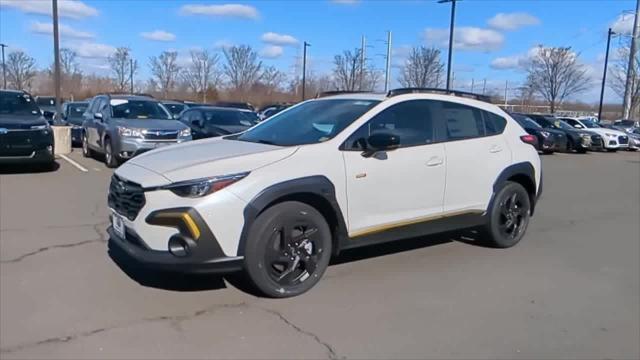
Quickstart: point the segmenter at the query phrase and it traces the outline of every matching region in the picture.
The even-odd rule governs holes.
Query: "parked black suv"
[[[54,140],[51,128],[30,94],[24,91],[0,90],[0,164],[19,163],[36,163],[51,167],[54,163]]]
[[[524,115],[515,113],[509,114],[530,134],[536,136],[538,140],[537,150],[542,152],[545,154],[551,154],[559,147],[563,149],[566,147],[567,141],[566,135],[561,131],[548,128],[544,128],[530,118]]]
[[[68,126],[71,126],[72,143],[75,145],[81,144],[82,140],[82,126],[84,118],[83,115],[86,110],[87,110],[89,103],[84,101],[82,102],[65,102],[62,107],[62,118]]]
[[[557,146],[565,151],[570,152],[575,151],[579,153],[586,153],[590,148],[592,144],[592,139],[593,133],[586,131],[577,130],[563,121],[549,115],[533,114],[522,114],[532,119],[533,120],[545,129],[561,131],[566,135],[566,144],[557,144]]]
[[[181,121],[191,128],[192,136],[194,140],[231,134],[241,132],[251,127],[257,123],[259,119],[255,113],[251,111],[233,108],[211,107],[197,107],[190,108],[183,112],[180,118]]]

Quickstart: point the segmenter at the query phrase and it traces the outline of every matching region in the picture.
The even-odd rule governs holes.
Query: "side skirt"
[[[348,238],[340,241],[340,250],[343,250],[393,241],[412,238],[468,228],[479,226],[486,223],[486,218],[482,212],[474,212],[462,214],[401,226]]]

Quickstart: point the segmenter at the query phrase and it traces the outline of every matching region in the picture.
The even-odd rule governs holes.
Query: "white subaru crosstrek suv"
[[[627,149],[629,146],[629,135],[622,131],[601,127],[597,122],[589,118],[560,118],[575,128],[582,129],[595,133],[601,136],[603,140],[603,148],[608,151],[616,151],[619,149]]]
[[[136,261],[147,267],[182,272],[228,272],[243,270],[258,290],[269,297],[286,297],[301,294],[316,284],[328,266],[331,257],[346,249],[388,241],[393,241],[456,229],[477,228],[487,244],[502,248],[513,246],[523,237],[542,187],[540,159],[534,146],[536,139],[497,106],[473,98],[471,94],[423,89],[397,89],[386,94],[352,93],[319,98],[302,102],[239,134],[191,142],[148,152],[132,159],[117,169],[110,185],[108,200],[111,209],[110,248],[121,248]]]

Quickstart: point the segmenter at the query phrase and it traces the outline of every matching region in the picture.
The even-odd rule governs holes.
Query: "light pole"
[[[303,55],[302,84],[302,101],[306,100],[305,99],[306,78],[306,71],[307,51],[307,47],[311,46],[311,44],[310,44],[305,41],[303,44]]]
[[[640,24],[639,20],[640,14],[640,0],[637,0],[634,21],[633,33],[631,42],[628,67],[627,72],[623,105],[623,119],[629,119],[631,114],[632,90],[633,85],[636,80],[636,53],[638,37],[640,36]]]
[[[446,89],[450,90],[451,85],[452,65],[452,56],[453,48],[454,30],[455,16],[456,2],[460,0],[439,0],[438,3],[446,3],[451,2],[451,14],[450,27],[449,42],[448,53],[447,74]]]
[[[54,121],[56,123],[60,121],[61,109],[61,92],[60,69],[59,46],[59,37],[58,14],[58,4],[57,0],[52,0],[53,29],[54,43],[54,83],[56,102],[55,106],[56,110]]]
[[[133,94],[134,92],[134,84],[133,80],[134,70],[134,62],[133,58],[130,58],[130,93]]]
[[[9,47],[5,44],[0,44],[2,55],[2,64],[3,82],[3,89],[5,89],[7,88],[6,81],[6,74],[5,55],[5,47]]]
[[[385,80],[385,87],[384,89],[385,93],[388,92],[390,83],[390,69],[391,65],[392,47],[392,35],[391,31],[387,31],[387,52],[386,59]]]
[[[606,48],[604,65],[603,76],[601,87],[598,116],[598,121],[601,121],[602,117],[603,98],[604,96],[607,72],[610,43],[611,37],[614,33],[610,27],[608,31],[607,43]]]

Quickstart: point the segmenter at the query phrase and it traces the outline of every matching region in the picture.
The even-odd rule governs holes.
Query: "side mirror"
[[[43,111],[43,115],[46,119],[51,120],[53,120],[54,114],[54,112],[48,111]]]
[[[400,138],[396,135],[388,133],[378,133],[370,136],[367,139],[368,148],[362,153],[362,157],[371,157],[376,153],[380,151],[389,151],[394,150],[398,148],[400,144]]]
[[[203,128],[204,126],[204,120],[202,119],[195,119],[191,121],[191,122],[193,126],[199,128]]]
[[[96,112],[94,115],[94,119],[99,121],[102,122],[104,118],[102,113],[100,112]]]

